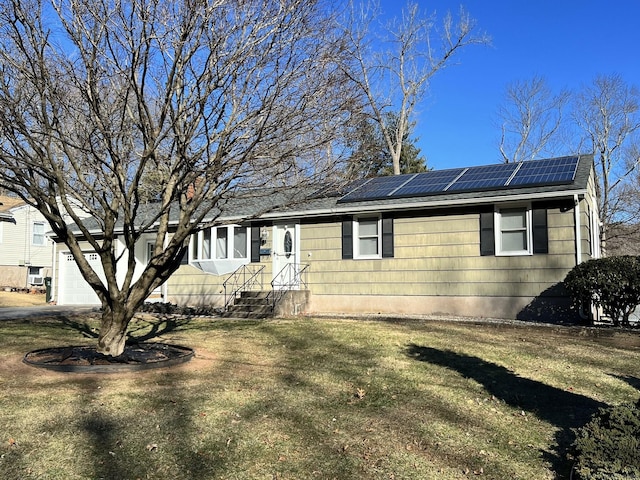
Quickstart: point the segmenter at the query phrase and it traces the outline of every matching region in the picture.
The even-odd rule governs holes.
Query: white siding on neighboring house
[[[46,232],[50,230],[49,224],[35,208],[23,203],[12,208],[8,212],[13,216],[13,221],[0,222],[0,287],[28,288],[33,284],[29,281],[35,279],[39,283],[40,277],[52,276],[52,263],[53,256],[52,241],[46,236]]]

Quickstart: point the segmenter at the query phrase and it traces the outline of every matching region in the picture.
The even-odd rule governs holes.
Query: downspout
[[[52,262],[51,283],[50,302],[55,304],[57,302],[56,289],[57,291],[56,273],[57,255],[56,257],[57,243],[54,241],[52,241]]]
[[[576,253],[576,265],[580,264],[582,260],[581,235],[580,212],[580,206],[578,194],[574,194],[574,215],[575,231]]]

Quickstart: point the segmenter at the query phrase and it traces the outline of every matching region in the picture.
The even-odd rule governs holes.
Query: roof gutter
[[[354,208],[348,204],[340,204],[332,208],[304,211],[274,212],[259,216],[260,219],[290,218],[333,215],[340,214],[353,214],[365,212],[378,212],[401,209],[404,211],[409,210],[418,210],[447,207],[452,207],[470,205],[491,204],[507,202],[520,202],[555,198],[580,198],[587,193],[586,189],[578,190],[534,193],[514,195],[498,195],[480,198],[449,199],[447,200],[423,202],[381,204],[364,206]]]

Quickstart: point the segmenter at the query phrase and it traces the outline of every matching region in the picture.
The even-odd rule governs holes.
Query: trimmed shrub
[[[139,310],[142,312],[169,315],[198,316],[219,316],[224,311],[219,307],[204,306],[198,307],[179,306],[171,303],[153,302],[149,302],[142,305]]]
[[[603,309],[604,314],[611,318],[614,326],[629,326],[629,317],[640,303],[640,256],[625,256],[609,257],[589,260],[574,267],[566,276],[564,284],[570,295],[574,306],[578,308],[587,307],[592,304]]]
[[[574,472],[580,480],[640,479],[640,400],[635,404],[626,404],[600,409],[586,425],[576,431],[576,439],[573,445],[575,460]]]

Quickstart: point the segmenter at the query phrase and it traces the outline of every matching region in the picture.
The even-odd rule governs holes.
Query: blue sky
[[[565,88],[575,90],[588,83],[598,74],[620,74],[627,83],[640,86],[640,0],[610,0],[606,2],[593,0],[468,0],[464,2],[448,0],[417,0],[421,10],[432,13],[436,11],[440,19],[448,10],[457,15],[461,4],[477,22],[477,30],[486,32],[492,39],[491,46],[470,46],[454,59],[454,63],[438,73],[433,80],[428,94],[420,103],[414,135],[430,167],[437,169],[501,162],[498,150],[499,129],[496,123],[496,112],[503,99],[505,87],[509,82],[529,79],[535,75],[543,75],[555,91]],[[381,6],[386,16],[399,16],[404,3],[397,0],[382,0]]]

